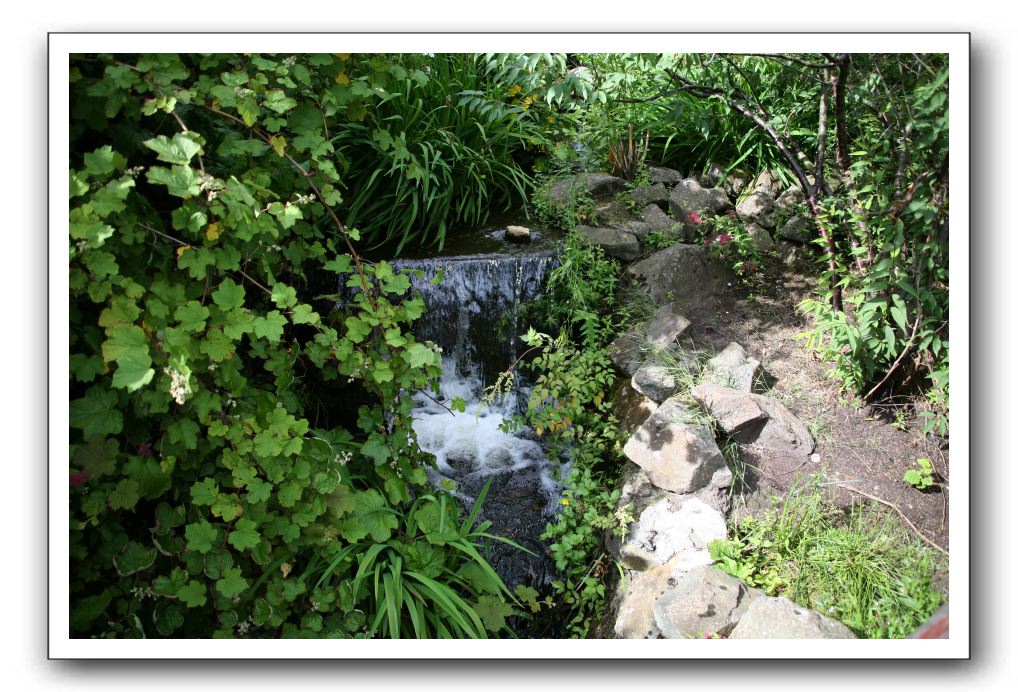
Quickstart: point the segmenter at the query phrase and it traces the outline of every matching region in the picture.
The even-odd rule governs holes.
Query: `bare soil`
[[[763,365],[756,392],[778,399],[808,426],[816,442],[815,454],[800,467],[765,473],[749,468],[749,483],[733,511],[750,514],[771,507],[771,497],[786,490],[795,476],[819,475],[837,505],[846,507],[859,502],[878,502],[900,513],[905,527],[944,552],[949,548],[949,454],[946,442],[923,433],[923,420],[914,416],[914,400],[904,396],[865,405],[856,397],[841,390],[837,381],[827,376],[831,364],[821,362],[796,336],[810,327],[809,321],[794,310],[800,300],[814,295],[812,259],[805,256],[806,248],[798,248],[798,264],[786,265],[776,258],[765,267],[762,281],[752,288],[734,285],[724,293],[684,305],[684,314],[692,323],[687,333],[694,347],[718,352],[734,340]],[[931,460],[940,484],[921,492],[902,479],[921,456]]]

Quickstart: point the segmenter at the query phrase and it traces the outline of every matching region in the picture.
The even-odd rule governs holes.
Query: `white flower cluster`
[[[335,456],[334,461],[340,466],[345,467],[352,458],[352,452],[348,451],[345,451]]]
[[[183,405],[187,397],[191,392],[191,388],[189,382],[189,376],[173,368],[164,368],[164,373],[171,377],[169,392],[171,396],[178,405]]]
[[[298,57],[294,55],[283,60],[282,65],[285,67],[289,68],[294,66]]]

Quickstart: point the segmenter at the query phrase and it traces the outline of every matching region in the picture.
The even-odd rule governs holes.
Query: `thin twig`
[[[895,510],[899,515],[913,530],[923,541],[949,558],[949,552],[925,536],[896,504],[846,485],[839,483],[835,483],[836,486],[855,493],[891,508]]]
[[[914,321],[910,338],[905,347],[880,382],[875,385],[867,394],[862,397],[863,401],[867,400],[878,391],[881,386],[885,383],[900,364],[904,357],[911,349],[917,335],[918,326],[922,318],[922,313],[920,312]]]

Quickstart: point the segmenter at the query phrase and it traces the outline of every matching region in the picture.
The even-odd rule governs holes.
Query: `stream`
[[[504,536],[536,553],[532,556],[503,543],[493,542],[487,558],[509,587],[522,583],[538,587],[552,579],[554,569],[539,538],[549,520],[553,519],[562,487],[558,479],[569,472],[547,456],[529,427],[508,434],[499,427],[508,418],[525,410],[528,391],[526,379],[519,376],[510,396],[482,405],[485,389],[521,355],[524,346],[518,335],[529,326],[520,323],[520,306],[541,295],[549,273],[558,261],[553,250],[541,243],[519,246],[504,241],[496,230],[479,249],[492,250],[475,254],[447,254],[436,257],[393,260],[393,268],[420,270],[421,276],[410,276],[414,288],[420,291],[428,309],[413,329],[418,339],[434,341],[442,350],[444,371],[440,384],[441,394],[432,398],[422,393],[416,395],[413,426],[421,448],[437,457],[437,468],[429,471],[433,485],[452,480],[455,494],[469,509],[487,480],[492,482],[479,518],[492,521],[491,533]],[[466,412],[452,412],[447,408],[456,396],[466,401]],[[430,282],[441,270],[444,278],[435,285]],[[477,249],[476,236],[470,249]]]

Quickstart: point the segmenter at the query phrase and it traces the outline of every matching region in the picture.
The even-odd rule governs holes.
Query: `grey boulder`
[[[690,410],[675,396],[664,401],[645,423],[639,427],[622,448],[626,457],[645,470],[653,484],[663,489],[681,493],[693,492],[707,485],[716,471],[727,466],[710,429],[693,421]]]
[[[742,346],[735,342],[731,342],[722,352],[708,361],[704,371],[704,380],[742,391],[750,392],[757,374],[760,368],[760,361],[747,357]]]
[[[675,639],[695,638],[708,634],[728,635],[739,621],[753,599],[765,596],[762,591],[750,588],[744,583],[714,566],[696,566],[676,579],[675,585],[653,602],[654,623],[664,638]]]
[[[678,171],[670,168],[660,167],[648,167],[649,180],[653,183],[661,183],[669,186],[674,185],[682,181],[685,177]]]
[[[782,239],[799,243],[806,243],[813,237],[815,228],[813,220],[809,217],[800,214],[794,216],[786,222],[779,231],[778,234]]]
[[[644,207],[641,213],[641,217],[643,221],[648,227],[651,232],[658,232],[663,233],[668,232],[678,225],[676,221],[667,215],[660,207],[655,204],[651,204]]]
[[[778,223],[778,211],[775,205],[774,198],[764,191],[756,191],[739,204],[736,210],[740,217],[746,221],[758,224],[763,227],[773,229]]]
[[[857,638],[850,629],[840,622],[799,605],[784,597],[762,597],[751,601],[737,624],[729,635],[729,639],[852,639]]]
[[[580,234],[587,244],[602,247],[607,255],[626,261],[636,260],[640,255],[640,245],[635,235],[613,228],[582,226],[577,226],[575,230]]]
[[[774,246],[774,242],[768,231],[761,226],[755,223],[749,223],[744,227],[750,239],[751,244],[757,252],[765,253],[771,250]]]
[[[685,571],[697,566],[710,564],[712,560],[709,554],[708,546],[711,541],[726,538],[726,527],[724,519],[720,513],[697,498],[686,495],[670,494],[644,509],[621,546],[620,561],[623,566],[632,569],[643,569],[672,561],[673,568]]]
[[[669,192],[661,182],[648,187],[638,188],[629,192],[628,197],[633,204],[642,207],[651,204],[655,204],[666,203],[669,198]]]
[[[712,383],[702,383],[691,390],[691,396],[713,416],[721,428],[741,443],[754,446],[763,451],[785,457],[806,457],[814,451],[814,441],[806,425],[779,402],[769,397],[732,389]]]
[[[687,179],[675,185],[669,198],[669,205],[672,216],[681,221],[685,221],[691,213],[704,214],[711,216],[731,208],[731,204],[725,192],[719,188],[703,188],[696,180]]]
[[[627,281],[643,286],[656,302],[679,301],[710,296],[723,290],[734,278],[729,268],[721,262],[710,257],[703,246],[678,243],[657,252],[630,266],[626,273]]]
[[[690,323],[680,312],[679,303],[671,302],[657,309],[651,316],[646,325],[646,339],[649,346],[658,349],[662,349],[672,345],[679,336],[689,327]]]
[[[578,196],[587,196],[595,198],[607,197],[616,194],[624,189],[625,181],[621,178],[601,173],[582,173],[575,176],[557,181],[545,194],[546,200],[556,205],[570,205]]]
[[[634,389],[659,404],[675,393],[678,388],[678,383],[668,368],[650,363],[644,363],[632,377],[631,384]]]

